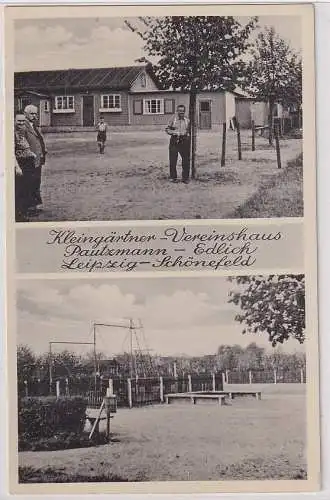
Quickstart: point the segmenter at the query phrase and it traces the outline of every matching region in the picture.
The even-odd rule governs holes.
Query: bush
[[[46,398],[23,398],[18,401],[18,429],[19,441],[24,442],[37,441],[41,439],[50,438],[62,433],[67,434],[81,434],[83,430],[85,421],[85,416],[87,405],[87,401],[81,397],[63,398],[48,397]]]
[[[79,434],[67,432],[59,432],[50,437],[31,440],[27,439],[25,435],[19,437],[18,444],[18,451],[51,451],[69,449],[90,447],[109,443],[105,433],[94,433],[90,440],[88,433]]]

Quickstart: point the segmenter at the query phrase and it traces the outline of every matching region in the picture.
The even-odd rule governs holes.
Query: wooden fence
[[[117,396],[117,407],[135,407],[163,403],[165,394],[201,391],[206,392],[222,391],[224,384],[255,384],[306,383],[306,374],[305,369],[295,369],[293,370],[270,370],[228,371],[212,374],[194,374],[177,377],[158,377],[142,378],[138,377],[129,379],[119,377],[110,379],[98,377],[96,388],[94,377],[75,379],[62,378],[55,381],[50,385],[48,381],[32,380],[20,382],[18,386],[18,397],[55,395],[58,396],[82,396],[88,399],[88,403],[91,408],[99,408],[109,386],[112,393]]]

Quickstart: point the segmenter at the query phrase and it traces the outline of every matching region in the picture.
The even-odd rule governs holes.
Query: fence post
[[[302,368],[300,370],[300,376],[301,384],[305,383],[304,382],[304,372]]]
[[[277,165],[278,169],[281,169],[281,157],[280,153],[279,134],[279,124],[277,123],[274,128],[275,136],[276,153],[277,159]]]
[[[213,373],[212,376],[212,388],[213,392],[216,392],[216,382],[215,373]]]
[[[226,376],[224,372],[222,372],[222,382],[223,388],[226,383]]]
[[[274,371],[274,384],[277,384],[277,372],[275,368]]]
[[[221,166],[225,166],[226,147],[226,122],[223,123],[222,141],[222,145],[221,162]]]
[[[109,379],[109,387],[110,391],[109,391],[112,396],[114,394],[113,383],[113,379]]]
[[[191,375],[188,375],[188,392],[192,392],[192,386]]]
[[[236,119],[236,128],[237,134],[238,152],[238,160],[242,160],[242,153],[241,142],[240,129],[240,125],[238,121]]]
[[[164,389],[163,378],[164,377],[160,376],[160,402],[163,403],[164,401]]]
[[[59,398],[60,396],[60,380],[57,380],[56,383],[56,397]]]
[[[107,390],[107,393],[105,397],[104,398],[104,405],[106,412],[106,432],[107,440],[110,444],[111,440],[110,426],[111,412],[111,398]],[[110,390],[109,388],[109,392],[110,394]]]
[[[128,400],[129,408],[132,408],[133,405],[132,400],[132,388],[131,379],[127,379],[128,395]]]
[[[27,380],[24,380],[25,392],[25,396],[28,397],[28,384]]]
[[[250,369],[249,372],[249,384],[252,384],[252,373]]]
[[[252,151],[255,151],[255,123],[253,119],[251,123],[252,133]]]

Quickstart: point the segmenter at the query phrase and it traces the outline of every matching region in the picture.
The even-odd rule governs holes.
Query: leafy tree
[[[82,357],[73,352],[68,350],[64,350],[57,353],[53,353],[50,361],[52,363],[53,377],[68,377],[73,375],[79,371],[81,371],[82,363]]]
[[[259,370],[264,367],[264,363],[265,349],[260,347],[254,342],[248,345],[242,354],[240,361],[240,369],[253,370]]]
[[[242,333],[267,333],[270,341],[273,347],[279,343],[283,343],[291,337],[297,339],[299,343],[303,343],[305,339],[305,280],[304,275],[271,275],[269,276],[256,276],[230,277],[229,280],[238,284],[238,288],[230,292],[229,302],[233,303],[241,308],[241,312],[236,316],[236,320],[247,325]]]
[[[218,349],[218,354],[217,352],[219,369],[222,370],[234,370],[239,368],[240,360],[242,355],[244,351],[242,347],[238,345],[221,345]]]
[[[257,18],[252,18],[244,25],[233,17],[205,16],[169,16],[165,17],[147,17],[139,18],[142,28],[137,27],[126,21],[127,26],[145,41],[144,49],[148,55],[159,60],[154,66],[154,71],[160,84],[165,88],[171,88],[183,91],[188,91],[190,95],[189,106],[189,116],[191,123],[191,159],[192,177],[195,178],[196,124],[196,98],[198,91],[205,89],[220,89],[233,90],[243,75],[245,65],[241,57],[249,46],[249,37],[257,22]]]
[[[19,382],[24,382],[22,381],[27,380],[32,377],[35,371],[36,366],[37,358],[33,352],[28,346],[24,345],[19,345],[17,348],[17,375]]]
[[[302,64],[300,56],[292,50],[289,44],[278,35],[272,26],[259,33],[255,45],[251,50],[251,59],[247,66],[245,82],[244,80],[243,85],[244,89],[257,99],[267,102],[269,107],[269,143],[272,144],[273,138],[273,119],[275,103],[280,103],[284,105],[294,105],[300,110],[302,99]]]

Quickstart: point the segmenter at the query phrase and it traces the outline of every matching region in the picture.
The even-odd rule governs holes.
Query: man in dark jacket
[[[46,155],[46,149],[43,137],[37,125],[38,119],[38,108],[33,105],[27,105],[24,111],[25,117],[25,137],[29,145],[31,150],[35,155],[35,167],[30,174],[30,179],[33,195],[33,203],[32,208],[37,209],[41,208],[42,202],[40,189],[41,183],[41,175],[42,167],[45,163]]]

